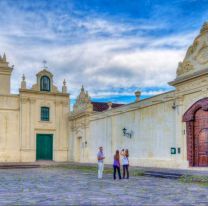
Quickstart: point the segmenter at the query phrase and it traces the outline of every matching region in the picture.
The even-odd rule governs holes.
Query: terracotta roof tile
[[[107,110],[109,106],[108,107],[108,103],[104,102],[91,102],[93,105],[93,111],[101,112]],[[123,105],[125,104],[122,104],[112,103],[112,108],[115,108]]]

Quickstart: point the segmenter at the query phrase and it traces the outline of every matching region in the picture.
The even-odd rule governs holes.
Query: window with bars
[[[41,107],[41,121],[49,121],[49,107]]]

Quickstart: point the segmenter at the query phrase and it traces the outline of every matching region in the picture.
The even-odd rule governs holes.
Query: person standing
[[[127,179],[129,179],[129,154],[128,149],[126,149],[124,155],[122,157],[123,173],[123,180],[127,174]]]
[[[119,179],[121,179],[120,168],[120,159],[119,150],[116,150],[116,152],[114,156],[114,161],[113,166],[114,170],[113,175],[115,181],[116,178],[116,170],[118,173]]]
[[[125,155],[125,150],[123,148],[120,153],[121,159],[121,163],[123,167]]]
[[[104,159],[105,159],[103,151],[103,147],[101,147],[103,146],[99,147],[99,151],[97,155],[98,165],[98,179],[102,179],[104,167]]]

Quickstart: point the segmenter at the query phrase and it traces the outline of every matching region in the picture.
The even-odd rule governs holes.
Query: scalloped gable
[[[181,62],[179,62],[176,74],[177,74],[176,79],[172,82],[169,84],[172,85],[179,80],[184,80],[187,78],[192,77],[204,72],[208,71],[208,23],[206,22],[205,22],[202,27],[200,31],[200,34],[195,38],[193,43],[188,49],[185,56],[184,60]]]
[[[87,91],[85,91],[84,86],[83,88],[83,84],[80,91],[80,94],[79,94],[73,107],[73,111],[74,113],[78,113],[86,111],[92,111],[93,107],[91,103],[91,99],[90,96],[89,96]]]

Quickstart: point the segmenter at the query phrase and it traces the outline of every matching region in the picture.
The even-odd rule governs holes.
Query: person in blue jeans
[[[113,166],[114,172],[113,173],[114,181],[116,178],[116,170],[118,173],[119,179],[121,179],[120,166],[120,157],[119,150],[116,150],[116,152],[114,156],[114,161]]]
[[[123,178],[124,180],[126,175],[127,175],[127,179],[129,179],[129,153],[127,148],[125,151],[125,152],[122,153],[122,158],[123,172]]]

